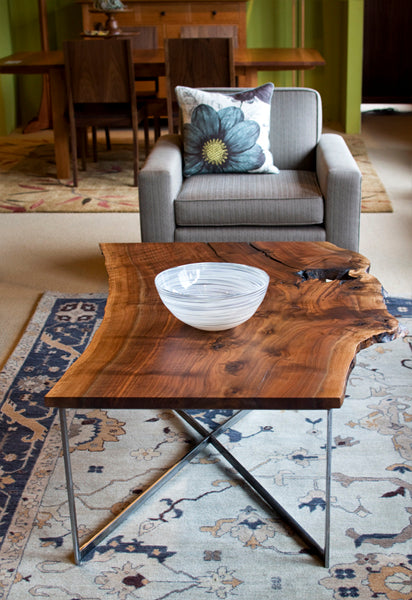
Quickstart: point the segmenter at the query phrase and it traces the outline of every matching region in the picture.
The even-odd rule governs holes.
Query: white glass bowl
[[[198,329],[213,331],[223,330],[233,328],[249,319],[256,311],[263,300],[269,283],[269,277],[266,272],[258,268],[241,264],[227,263],[204,262],[183,265],[166,270],[158,274],[155,278],[155,284],[160,297],[164,304],[176,318],[189,325]]]

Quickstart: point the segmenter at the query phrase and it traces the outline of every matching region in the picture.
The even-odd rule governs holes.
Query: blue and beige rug
[[[332,548],[330,569],[325,569],[246,485],[210,446],[117,529],[79,566],[74,566],[58,419],[55,412],[44,407],[43,396],[84,349],[103,317],[105,298],[97,295],[67,296],[45,294],[19,345],[0,376],[1,426],[0,469],[0,599],[109,600],[162,599],[197,600],[245,600],[266,598],[284,600],[340,600],[346,598],[404,600],[412,599],[412,339],[409,334],[390,343],[372,346],[359,354],[347,388],[347,397],[342,408],[334,412],[332,482]],[[88,411],[70,412],[70,446],[77,498],[79,530],[85,537],[149,484],[190,448],[192,434],[176,415],[167,411]],[[312,411],[252,412],[222,435],[221,440],[290,511],[323,544],[325,447],[325,413]],[[390,300],[389,307],[410,332],[412,327],[412,301]],[[199,412],[196,417],[210,428],[227,417],[225,410]]]

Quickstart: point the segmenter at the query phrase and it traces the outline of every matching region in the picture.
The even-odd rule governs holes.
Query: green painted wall
[[[32,119],[36,117],[40,105],[42,88],[42,77],[34,75],[15,76],[11,75],[0,75],[0,135],[7,135],[18,126],[23,127]],[[0,0],[0,56],[5,56],[14,52],[26,50],[41,50],[40,31],[38,17],[38,2],[34,0]],[[49,45],[51,49],[57,49],[62,47],[62,40],[77,37],[81,29],[81,8],[71,0],[47,0],[47,13]]]
[[[318,68],[299,75],[287,72],[260,73],[259,82],[272,81],[279,86],[300,84],[317,89],[322,95],[324,115],[324,120],[349,132],[356,133],[360,131],[360,113],[362,78],[363,8],[363,0],[305,0],[305,46],[316,48],[324,57],[326,61],[325,67]],[[249,0],[248,9],[248,43],[249,47],[282,46],[292,46],[292,10],[293,0]],[[300,32],[298,28],[296,37],[300,40]],[[297,1],[295,5],[299,8],[301,2]]]
[[[362,79],[363,57],[363,31],[364,9],[364,0],[351,0],[348,4],[346,37],[347,57],[346,70],[347,76],[344,81],[345,93],[344,114],[342,120],[346,131],[351,132],[361,132],[361,119],[360,106],[362,99]]]
[[[298,74],[291,72],[259,73],[259,82],[273,81],[276,86],[303,85],[317,89],[322,95],[325,121],[353,133],[360,132],[360,109],[362,80],[363,0],[305,0],[305,45],[319,50],[326,60],[326,66]],[[247,22],[248,44],[251,48],[268,46],[290,47],[292,43],[292,10],[293,0],[248,0]],[[23,126],[31,119],[36,116],[40,102],[42,81],[40,76],[22,76],[0,75],[0,135],[8,134],[18,125]],[[0,56],[21,50],[37,50],[41,47],[36,0],[0,0]],[[62,48],[62,40],[78,36],[81,29],[81,7],[72,0],[47,0],[49,43],[51,49]],[[295,0],[298,7],[301,0]]]
[[[15,128],[16,120],[15,85],[15,76],[0,76],[0,135],[7,135]],[[8,5],[5,1],[0,1],[0,56],[6,56],[12,52],[12,45],[9,24],[9,12]]]
[[[10,27],[13,52],[24,50],[38,50],[41,48],[39,31],[37,2],[30,0],[8,0],[9,7]],[[42,81],[40,76],[30,75],[16,77],[17,109],[17,123],[25,125],[32,118],[36,116],[40,102],[42,85]]]

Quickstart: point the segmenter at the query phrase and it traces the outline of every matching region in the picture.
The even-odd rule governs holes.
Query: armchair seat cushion
[[[318,225],[324,223],[324,202],[315,173],[310,171],[282,170],[276,176],[269,174],[218,174],[196,175],[184,180],[182,187],[175,201],[175,219],[177,227],[200,226],[285,226]]]

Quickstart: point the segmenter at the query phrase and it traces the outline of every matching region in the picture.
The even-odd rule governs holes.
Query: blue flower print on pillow
[[[256,142],[259,136],[260,128],[257,122],[251,120],[245,121],[244,114],[240,108],[233,106],[227,107],[217,111],[205,104],[201,104],[193,110],[191,123],[184,125],[185,166],[184,173],[186,177],[200,173],[246,172],[257,169],[265,163],[265,157],[261,147]]]
[[[182,114],[184,155],[184,177],[199,174],[247,172],[258,173],[278,173],[278,169],[273,163],[273,158],[270,150],[269,135],[271,102],[274,86],[270,83],[256,88],[228,93],[224,93],[180,86],[176,86],[176,94]]]

